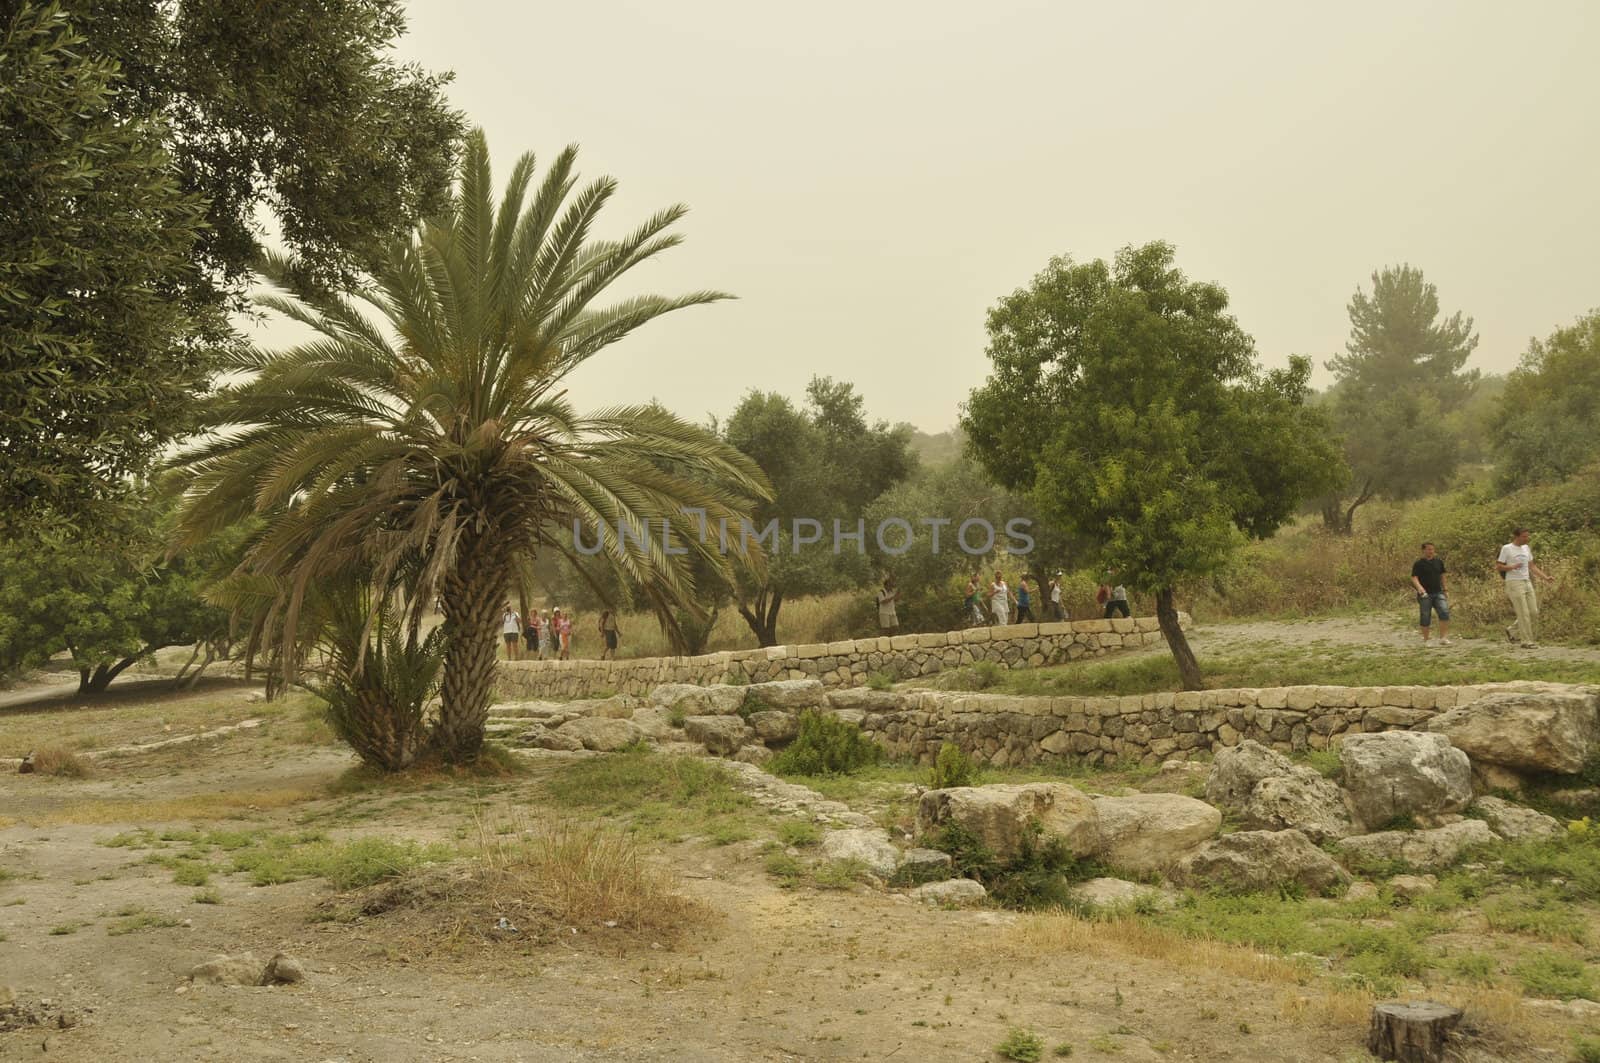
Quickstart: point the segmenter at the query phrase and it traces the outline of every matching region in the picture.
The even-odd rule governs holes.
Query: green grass
[[[1535,892],[1517,890],[1493,898],[1483,905],[1483,914],[1488,927],[1497,931],[1529,935],[1546,941],[1584,943],[1587,937],[1586,919],[1576,907],[1561,898],[1559,888],[1552,887]]]
[[[1458,685],[1489,682],[1536,680],[1573,683],[1600,683],[1600,665],[1579,661],[1530,661],[1488,653],[1429,653],[1373,647],[1293,647],[1268,645],[1248,655],[1216,655],[1200,659],[1207,687],[1214,689],[1306,685],[1393,686],[1410,685]],[[1158,652],[1033,669],[1003,670],[977,678],[971,667],[943,673],[936,683],[956,689],[987,689],[1023,695],[1109,696],[1181,689],[1176,666],[1168,652]]]
[[[354,889],[397,876],[428,863],[448,861],[456,854],[444,844],[423,846],[411,841],[398,841],[377,837],[361,838],[346,842],[334,842],[315,832],[296,835],[269,835],[256,844],[234,850],[232,861],[233,869],[247,874],[252,884],[262,886],[312,878],[323,878],[339,890]]]
[[[754,836],[765,815],[760,808],[737,787],[730,773],[716,763],[694,758],[663,755],[641,748],[613,755],[583,760],[567,765],[544,782],[545,793],[559,806],[589,811],[615,820],[635,836],[677,842],[694,835],[733,840]]]
[[[1576,958],[1548,952],[1537,952],[1524,956],[1511,970],[1529,996],[1566,1000],[1577,998],[1600,1000],[1588,965]]]
[[[1001,1058],[1019,1063],[1037,1063],[1043,1056],[1044,1040],[1031,1030],[1013,1027],[1008,1032],[1006,1037],[996,1046],[995,1051]]]
[[[214,887],[197,890],[191,899],[193,903],[208,905],[219,905],[224,903],[220,894]]]
[[[181,920],[172,917],[146,911],[136,907],[120,909],[116,914],[121,917],[107,926],[107,935],[118,936],[153,929],[167,928],[181,925]]]
[[[791,819],[778,824],[777,838],[783,845],[799,848],[807,848],[814,847],[820,843],[821,833],[815,824],[807,821]]]

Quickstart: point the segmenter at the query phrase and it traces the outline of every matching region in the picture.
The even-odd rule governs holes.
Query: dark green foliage
[[[1325,491],[1341,472],[1338,456],[1321,415],[1306,405],[1309,361],[1297,357],[1286,370],[1264,372],[1257,366],[1253,342],[1227,311],[1227,292],[1215,284],[1191,282],[1173,265],[1174,250],[1166,243],[1119,251],[1114,264],[1053,259],[1028,287],[1005,298],[989,315],[991,376],[970,398],[963,421],[975,456],[1003,487],[1028,492],[1041,516],[1080,541],[1131,590],[1154,593],[1162,626],[1187,688],[1200,686],[1199,668],[1176,621],[1173,588],[1179,581],[1220,571],[1244,537],[1270,536],[1308,498]]]
[[[945,824],[932,846],[951,854],[956,875],[972,878],[983,884],[994,901],[1005,907],[1019,909],[1033,909],[1074,906],[1069,887],[1099,873],[1100,867],[1092,862],[1076,859],[1061,838],[1045,837],[1038,823],[1034,822],[1025,836],[1018,855],[1010,861],[1001,862],[969,831],[957,824]]]
[[[767,769],[778,775],[811,776],[846,774],[879,763],[883,757],[883,749],[865,736],[858,726],[829,715],[807,709],[800,715],[797,737],[768,763]]]
[[[928,786],[932,789],[973,786],[978,784],[979,769],[972,759],[953,742],[943,742],[931,768]]]
[[[171,504],[158,496],[140,495],[106,511],[100,538],[89,541],[70,531],[47,527],[0,543],[0,675],[40,665],[58,652],[67,651],[80,675],[80,691],[101,692],[119,673],[162,647],[198,644],[210,654],[225,651],[228,634],[228,613],[201,598],[205,587],[229,566],[240,535],[234,530],[170,558],[166,546],[172,525]]]
[[[336,734],[351,746],[364,762],[386,771],[401,771],[413,765],[426,747],[425,705],[437,693],[442,662],[443,630],[436,628],[422,639],[393,606],[363,585],[352,585],[323,598],[327,614],[320,643],[324,653],[320,679],[311,686],[328,704],[328,719]]]
[[[1556,330],[1545,341],[1532,341],[1517,370],[1510,374],[1492,429],[1501,485],[1510,488],[1560,481],[1574,476],[1600,458],[1600,344],[1600,310],[1592,311],[1569,327]]]
[[[143,470],[164,443],[184,430],[186,398],[203,384],[215,344],[227,327],[219,309],[189,295],[199,276],[191,257],[203,225],[204,203],[183,191],[162,145],[168,131],[154,114],[122,114],[127,90],[114,63],[89,49],[58,6],[0,4],[0,531],[13,535],[32,525],[84,529],[101,523],[105,501],[122,495],[128,475]]]
[[[867,557],[850,541],[842,541],[840,554],[833,554],[833,520],[839,520],[841,533],[854,534],[869,502],[911,473],[917,461],[910,448],[911,426],[868,422],[861,398],[850,384],[815,377],[807,387],[807,403],[802,409],[781,394],[753,391],[746,395],[724,424],[724,439],[761,466],[774,488],[773,499],[758,506],[752,518],[755,535],[776,519],[777,545],[766,539],[767,566],[763,575],[742,571],[736,590],[739,611],[763,647],[777,643],[777,621],[783,600],[802,595],[819,594],[864,583],[871,573]],[[795,552],[793,532],[796,519],[820,522],[822,539]],[[809,538],[816,529],[802,523],[802,535]],[[866,540],[874,538],[874,528],[866,528]]]

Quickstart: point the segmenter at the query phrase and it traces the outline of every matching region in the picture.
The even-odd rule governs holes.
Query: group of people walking
[[[1514,530],[1511,540],[1501,547],[1494,568],[1501,577],[1515,616],[1514,622],[1505,628],[1507,640],[1524,648],[1535,648],[1535,624],[1539,610],[1534,581],[1549,579],[1547,573],[1534,562],[1529,528],[1519,527]],[[1416,594],[1419,608],[1419,628],[1424,645],[1430,644],[1434,616],[1439,620],[1438,644],[1449,645],[1450,606],[1446,586],[1446,567],[1433,542],[1423,542],[1420,548],[1421,555],[1412,565],[1411,584]]]
[[[507,660],[534,659],[570,659],[573,621],[571,615],[557,607],[541,616],[538,610],[530,610],[525,622],[508,601],[504,607],[502,630]],[[613,659],[620,644],[620,629],[614,612],[606,610],[601,613],[597,625],[603,648],[600,659]]]
[[[1042,602],[1037,601],[1035,589],[1026,575],[1019,577],[1015,589],[1008,583],[1002,570],[997,569],[986,586],[980,574],[975,574],[969,579],[961,612],[971,626],[1037,622],[1042,618],[1063,622],[1068,616],[1063,597],[1063,572],[1058,572],[1044,585]],[[1131,616],[1126,588],[1115,581],[1112,573],[1108,572],[1097,591],[1096,602],[1104,617]],[[876,597],[880,630],[893,634],[898,628],[897,604],[899,593],[893,576],[886,576]],[[1036,602],[1043,611],[1042,616],[1035,612]]]

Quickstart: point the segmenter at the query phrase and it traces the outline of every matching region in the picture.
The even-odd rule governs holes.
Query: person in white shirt
[[[1533,577],[1548,579],[1548,575],[1534,563],[1530,542],[1531,535],[1527,528],[1518,527],[1514,532],[1512,540],[1501,548],[1495,567],[1503,577],[1506,591],[1516,615],[1516,622],[1506,628],[1507,639],[1528,648],[1535,646],[1534,624],[1538,614],[1538,606]]]
[[[1010,601],[1010,590],[1000,571],[996,570],[994,577],[994,582],[990,585],[989,592],[991,596],[991,606],[997,626],[1004,626],[1009,623]]]
[[[1059,622],[1065,620],[1065,615],[1062,603],[1062,590],[1061,583],[1064,573],[1058,571],[1049,583],[1049,596],[1052,619]]]
[[[507,601],[504,608],[502,630],[507,660],[520,660],[519,646],[522,626],[519,616]]]

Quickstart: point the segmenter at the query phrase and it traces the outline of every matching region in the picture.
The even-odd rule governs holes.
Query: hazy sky
[[[797,395],[815,373],[855,381],[873,415],[942,431],[986,372],[984,314],[998,297],[1026,283],[1052,254],[1106,258],[1126,244],[1167,238],[1189,276],[1221,282],[1268,365],[1299,351],[1322,361],[1343,346],[1348,298],[1376,267],[1408,260],[1438,286],[1444,310],[1472,314],[1483,339],[1471,364],[1493,372],[1511,368],[1528,341],[1600,304],[1600,2],[1210,3],[817,2],[783,7],[740,0],[544,3],[505,0],[412,0],[404,56],[457,74],[449,95],[488,134],[499,176],[526,149],[547,160],[566,143],[580,143],[582,172],[621,180],[605,232],[618,233],[663,204],[687,202],[686,244],[640,272],[641,286],[665,293],[711,286],[736,293],[740,301],[682,311],[638,332],[576,374],[570,392],[582,406],[657,398],[687,417],[726,413],[753,386]]]

